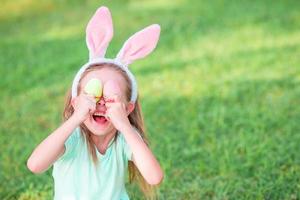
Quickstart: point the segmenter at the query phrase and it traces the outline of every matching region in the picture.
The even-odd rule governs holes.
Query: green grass
[[[146,59],[132,64],[132,69],[138,80],[142,104],[152,149],[159,160],[165,172],[165,179],[159,191],[159,199],[300,199],[300,19],[300,2],[296,0],[260,0],[250,1],[226,0],[197,0],[185,1],[181,0],[107,1],[81,1],[19,0],[13,1],[3,0],[0,6],[0,72],[2,76],[0,83],[1,94],[0,117],[0,199],[51,199],[53,192],[53,181],[50,170],[41,175],[33,175],[26,167],[26,160],[36,145],[60,124],[64,95],[79,67],[87,61],[87,50],[85,44],[85,24],[99,5],[108,5],[112,12],[115,30],[115,35],[108,51],[108,57],[113,57],[130,34],[151,23],[158,23],[162,26],[161,38],[156,51]],[[129,186],[128,190],[132,199],[140,199],[136,186]]]

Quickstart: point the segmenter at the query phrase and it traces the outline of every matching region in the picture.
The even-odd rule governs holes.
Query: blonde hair
[[[141,174],[138,169],[132,161],[128,161],[129,182],[130,184],[136,181],[147,199],[157,199],[156,190],[157,186],[155,186],[148,184]],[[135,103],[134,110],[130,113],[128,117],[131,124],[133,126],[137,129],[147,146],[149,146],[149,142],[146,135],[144,122],[141,107],[139,101],[139,96]],[[131,96],[131,85],[130,80],[125,72],[119,67],[113,64],[107,63],[92,65],[83,73],[78,85],[77,92],[79,95],[80,91],[80,84],[83,77],[90,72],[93,71],[99,70],[106,67],[113,69],[122,75],[126,83],[126,90],[125,92],[127,101],[129,101]],[[80,126],[81,132],[87,142],[89,153],[95,165],[98,161],[96,154],[95,146],[92,140],[91,135],[92,134],[86,126],[82,123]],[[63,121],[65,121],[71,117],[74,111],[74,109],[71,104],[71,88],[66,95],[65,104],[63,114]]]

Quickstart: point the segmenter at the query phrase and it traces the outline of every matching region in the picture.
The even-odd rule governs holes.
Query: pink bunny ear
[[[89,22],[86,29],[86,40],[87,46],[89,50],[89,54],[90,60],[95,58],[99,58],[104,57],[107,47],[113,36],[113,27],[111,15],[109,9],[103,6],[99,8]]]
[[[159,39],[160,31],[160,26],[156,24],[154,24],[145,28],[131,36],[124,44],[117,56],[117,59],[121,61],[123,63],[127,65],[131,63],[135,60],[142,58],[146,56],[153,51],[156,46]]]

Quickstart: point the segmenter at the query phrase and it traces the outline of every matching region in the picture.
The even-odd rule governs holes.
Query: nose
[[[105,113],[106,111],[105,101],[103,97],[102,96],[98,102],[97,102],[96,106],[96,110],[100,111],[101,112]]]
[[[103,95],[97,103],[99,105],[105,105],[105,101],[103,97]]]

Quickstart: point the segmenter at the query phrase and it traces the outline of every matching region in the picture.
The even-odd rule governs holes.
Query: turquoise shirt
[[[76,128],[66,141],[65,144],[66,149],[64,154],[54,163],[53,172],[52,174],[54,179],[54,199],[57,200],[129,200],[129,198],[125,188],[125,182],[127,174],[128,164],[128,160],[131,160],[132,153],[122,133],[117,132],[115,141],[114,138],[110,141],[109,146],[104,155],[103,155],[95,148],[99,163],[95,166],[89,154],[86,142],[80,133],[80,129]]]

